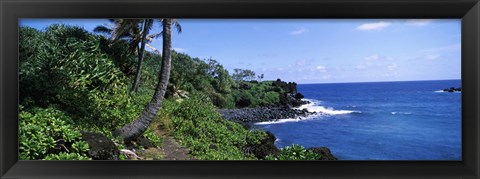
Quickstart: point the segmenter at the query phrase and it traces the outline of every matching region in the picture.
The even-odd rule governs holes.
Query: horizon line
[[[296,83],[300,85],[300,84],[304,85],[303,84],[307,85],[310,84],[335,84],[358,83],[375,83],[392,82],[408,82],[425,81],[440,81],[457,80],[462,80],[460,79],[429,79],[427,80],[424,79],[420,80],[406,80],[388,81],[365,81],[347,82],[328,82],[324,83],[320,82],[306,83]]]

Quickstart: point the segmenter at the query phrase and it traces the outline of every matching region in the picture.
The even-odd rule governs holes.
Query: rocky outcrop
[[[462,90],[462,88],[456,88],[453,87],[449,88],[443,89],[444,92],[461,92]]]
[[[274,145],[276,138],[271,132],[267,131],[266,130],[267,135],[264,139],[259,142],[261,143],[251,145],[247,145],[244,149],[246,153],[250,153],[254,155],[256,157],[260,159],[264,159],[266,156],[271,154],[274,155],[278,155],[280,152],[280,150]]]
[[[83,140],[87,142],[90,148],[90,149],[88,153],[91,158],[95,160],[118,160],[118,155],[119,157],[120,152],[113,141],[112,141],[107,137],[102,134],[83,131],[81,131],[82,137]]]
[[[272,83],[272,86],[277,89],[276,91],[278,92],[283,91],[280,96],[280,105],[292,107],[298,107],[301,105],[306,104],[306,101],[305,101],[300,100],[305,97],[302,94],[297,92],[297,84],[294,82],[287,82],[289,83],[279,80],[281,79],[278,79]]]
[[[335,157],[334,157],[329,148],[325,147],[315,147],[307,149],[307,151],[311,151],[320,155],[320,157],[316,160],[339,160]]]
[[[143,136],[141,136],[136,139],[131,142],[135,142],[138,146],[142,146],[147,149],[150,148],[151,148],[155,147],[151,141],[145,137]]]
[[[225,119],[236,122],[247,124],[258,122],[271,121],[275,121],[279,119],[286,119],[291,118],[306,117],[313,114],[316,114],[316,112],[310,112],[306,110],[293,109],[289,107],[285,106],[279,107],[262,107],[252,108],[230,109],[220,109],[218,110],[221,115]]]

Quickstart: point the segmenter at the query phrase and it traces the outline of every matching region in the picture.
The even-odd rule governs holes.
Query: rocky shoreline
[[[219,113],[221,114],[224,119],[240,123],[246,128],[250,128],[252,124],[257,122],[276,121],[280,119],[295,118],[301,118],[306,117],[313,114],[318,114],[315,112],[310,112],[305,109],[301,110],[292,108],[288,106],[283,106],[279,107],[262,107],[252,108],[230,109],[219,109]],[[257,157],[263,159],[269,154],[278,155],[281,151],[275,145],[276,138],[271,132],[267,131],[268,136],[266,139],[262,140],[260,144],[248,147],[251,152]],[[320,158],[316,160],[338,160],[331,152],[329,148],[321,146],[323,147],[316,147],[308,148],[307,150],[320,154]],[[306,104],[304,100],[301,104]]]
[[[251,108],[229,109],[220,109],[218,110],[224,119],[248,125],[259,122],[276,121],[280,119],[302,118],[306,118],[310,115],[317,114],[316,112],[310,112],[304,108],[303,110],[291,108],[287,106],[275,107],[263,107]]]
[[[297,84],[293,82],[288,83],[277,79],[272,85],[280,88],[286,92],[281,94],[280,95],[280,100],[277,105],[267,106],[261,106],[253,108],[220,109],[218,111],[224,119],[240,123],[244,125],[249,125],[253,123],[260,122],[276,121],[280,119],[291,119],[304,118],[308,116],[314,114],[318,114],[315,112],[310,112],[305,109],[301,110],[299,109],[295,109],[295,107],[299,107],[302,105],[310,103],[309,101],[301,100],[305,97],[300,93],[298,93],[297,88]]]
[[[305,109],[297,109],[293,108],[302,105],[310,103],[309,101],[305,101],[300,98],[294,98],[292,94],[288,94],[287,97],[290,97],[288,102],[285,104],[277,106],[265,107],[248,108],[230,109],[218,109],[218,111],[224,119],[228,120],[242,124],[246,128],[250,128],[253,123],[262,122],[278,121],[280,119],[299,119],[305,118],[311,115],[318,114],[317,112],[311,112]],[[270,154],[277,155],[281,152],[275,145],[276,138],[271,132],[267,131],[268,136],[266,139],[262,140],[260,144],[248,147],[251,152],[257,157],[262,159]],[[320,154],[320,158],[316,160],[338,160],[331,152],[329,148],[321,146],[323,147],[314,147],[306,149],[315,153]],[[294,96],[299,96],[302,94],[298,93]]]

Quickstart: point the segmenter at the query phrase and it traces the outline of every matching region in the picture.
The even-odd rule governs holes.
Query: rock
[[[118,160],[118,157],[120,153],[113,141],[112,141],[108,138],[102,134],[83,131],[81,131],[82,137],[83,140],[87,142],[90,148],[91,149],[87,152],[92,159],[97,160]]]
[[[294,97],[295,97],[295,99],[299,100],[305,97],[304,96],[304,95],[300,93],[296,93]]]
[[[307,149],[307,151],[311,151],[315,153],[320,154],[320,158],[317,159],[320,160],[339,160],[335,157],[334,157],[329,148],[325,147],[315,147]]]
[[[258,144],[256,144],[248,146],[245,147],[246,152],[249,153],[253,154],[256,157],[260,159],[264,159],[267,155],[273,154],[271,155],[276,155],[280,154],[280,150],[274,145],[276,138],[271,132],[267,131],[266,130],[267,136]]]
[[[150,140],[144,137],[145,136],[141,136],[139,137],[135,140],[134,141],[137,145],[142,146],[147,149],[150,148],[151,148],[155,147]]]
[[[455,92],[461,92],[462,91],[461,87],[458,88],[452,87],[448,88],[443,89],[444,92],[452,92],[450,93]]]
[[[293,109],[286,106],[281,106],[279,107],[262,107],[252,108],[230,109],[220,109],[218,110],[224,119],[244,124],[245,123],[251,123],[269,121],[274,121],[278,119],[305,117],[317,113],[309,112],[306,110]]]

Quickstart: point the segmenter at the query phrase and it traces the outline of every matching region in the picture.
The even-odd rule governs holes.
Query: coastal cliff
[[[311,115],[317,114],[317,112],[311,112],[305,109],[295,109],[303,105],[311,102],[305,100],[301,100],[305,97],[297,91],[297,84],[293,82],[285,82],[278,79],[272,83],[272,86],[280,88],[283,93],[280,93],[280,100],[276,105],[264,106],[229,109],[218,109],[218,111],[224,119],[242,124],[245,128],[249,129],[253,123],[262,122],[278,121],[280,119],[300,119],[305,118]],[[266,131],[267,137],[265,138],[258,144],[247,146],[247,149],[253,153],[257,157],[263,159],[267,159],[272,156],[275,158],[281,154],[282,149],[277,148],[275,145],[276,138],[273,133]],[[315,160],[338,160],[331,152],[331,150],[327,147],[322,146],[320,147],[314,147],[306,149],[306,150],[302,148],[303,152],[313,154],[317,154],[319,157]]]

